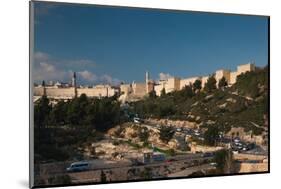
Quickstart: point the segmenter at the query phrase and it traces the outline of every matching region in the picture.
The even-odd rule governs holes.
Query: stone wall
[[[223,76],[226,80],[228,84],[229,82],[230,84],[230,71],[228,70],[218,70],[217,72],[216,70],[215,78],[217,82],[217,86],[218,85],[220,78],[221,80]]]
[[[112,96],[115,94],[115,90],[113,88],[109,87],[104,87],[102,88],[77,88],[77,95],[80,96],[81,94],[85,94],[89,97],[99,97]],[[46,88],[46,94],[48,97],[55,98],[73,98],[75,95],[75,89],[72,87],[68,87],[70,88]],[[43,87],[34,87],[34,96],[42,96],[44,91]]]
[[[237,75],[241,75],[239,74],[244,73],[248,71],[254,71],[255,69],[255,65],[251,63],[247,63],[249,64],[239,65],[237,68]]]
[[[228,84],[232,84],[231,85],[235,83],[236,83],[236,79],[238,74],[236,73],[238,72],[231,72],[230,75],[230,83]]]
[[[268,171],[268,163],[234,163],[234,172],[243,173],[262,172],[264,172]]]
[[[66,98],[73,98],[75,95],[74,88],[72,87],[68,88],[46,88],[46,95],[49,97]],[[44,91],[43,87],[35,87],[34,90],[34,96],[42,96],[43,94],[43,89]]]
[[[157,96],[160,96],[161,95],[161,91],[162,91],[164,87],[165,89],[165,87],[164,83],[160,83],[159,85],[155,85],[154,88],[155,91]]]
[[[135,96],[139,96],[144,97],[142,96],[146,95],[146,84],[144,83],[133,83],[132,85],[132,89],[133,93]]]
[[[180,82],[180,90],[184,88],[184,87],[194,83],[197,79],[200,80],[200,78],[198,77],[193,77],[191,78],[181,79]]]
[[[209,76],[203,76],[201,79],[202,85],[202,89],[204,87],[208,80]]]
[[[213,152],[223,149],[223,147],[219,147],[218,145],[218,147],[214,147],[208,146],[198,145],[194,142],[193,141],[190,145],[191,150],[189,150],[193,153],[200,152],[206,153],[204,152]]]
[[[165,87],[166,93],[168,93],[176,90],[180,90],[180,79],[175,77],[171,77],[173,78],[168,78],[167,85]]]
[[[128,94],[132,92],[132,88],[130,84],[121,84],[120,86],[120,90],[121,94],[124,93],[124,94]]]
[[[198,129],[198,127],[196,123],[195,122],[191,122],[183,120],[175,120],[161,119],[157,119],[149,118],[147,121],[152,124],[154,124],[166,126],[168,125],[175,126],[178,128],[178,127],[194,129]]]

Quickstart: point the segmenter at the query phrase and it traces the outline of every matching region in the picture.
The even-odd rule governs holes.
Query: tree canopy
[[[217,88],[216,85],[217,82],[214,76],[215,75],[213,75],[209,77],[204,87],[204,90],[207,92],[212,92]]]

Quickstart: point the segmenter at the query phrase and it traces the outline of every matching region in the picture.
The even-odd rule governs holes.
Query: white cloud
[[[69,80],[71,73],[70,71],[65,71],[57,69],[54,65],[49,64],[45,62],[41,62],[40,61],[39,66],[36,67],[33,72],[33,77],[34,81],[44,81],[42,80],[48,81],[52,80],[53,81],[65,81],[68,77],[68,81]]]
[[[70,82],[72,77],[73,71],[74,69],[77,73],[78,83],[83,84],[87,84],[92,85],[101,83],[104,84],[116,85],[120,84],[120,80],[112,77],[106,74],[101,76],[98,76],[87,69],[83,68],[96,65],[93,61],[85,59],[69,60],[63,60],[55,59],[47,53],[41,52],[36,52],[34,55],[34,61],[33,80],[39,83],[43,81],[43,80],[48,81],[55,81]]]
[[[174,77],[172,76],[168,73],[161,73],[163,72],[159,73],[159,80],[167,80],[169,78]]]
[[[34,57],[34,61],[37,62],[46,61],[51,58],[49,56],[47,53],[41,52],[35,52]]]
[[[98,77],[94,74],[86,70],[79,72],[76,73],[79,75],[85,80],[88,81],[93,82],[97,81]]]
[[[103,83],[113,85],[119,85],[121,82],[119,79],[113,78],[109,75],[105,74],[106,75],[102,75],[100,78],[100,81]]]

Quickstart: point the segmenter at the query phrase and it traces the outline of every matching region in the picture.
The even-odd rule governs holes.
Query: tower
[[[43,96],[46,96],[46,87],[44,79],[42,82],[43,92]]]
[[[77,97],[77,93],[76,80],[76,72],[73,72],[72,82],[72,86],[74,89],[74,97]]]
[[[72,87],[76,87],[76,72],[73,72],[72,83]]]
[[[146,93],[149,93],[149,74],[147,70],[145,76],[146,89]]]

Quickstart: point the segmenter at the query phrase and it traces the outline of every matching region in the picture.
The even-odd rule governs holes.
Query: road
[[[195,130],[186,128],[181,128],[173,127],[173,130],[176,132],[186,135],[188,135],[201,140],[204,140],[204,134],[199,131],[196,132]],[[268,154],[268,150],[261,147],[262,146],[256,145],[255,146],[253,149],[246,151],[242,151],[241,153],[251,154],[262,155],[266,155]],[[159,133],[159,126],[147,123],[145,124],[141,124],[139,125],[144,126],[155,131],[158,131]],[[229,144],[232,143],[232,139],[228,137],[222,137],[221,139],[221,143],[225,144]],[[240,141],[244,144],[246,144],[248,142],[242,141]],[[254,124],[253,122],[250,123]]]
[[[193,173],[198,171],[202,171],[206,170],[215,169],[215,167],[209,164],[203,164],[201,165],[192,167],[185,169],[185,170],[174,173],[168,175],[168,177],[183,177],[188,176]]]

